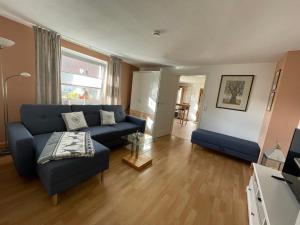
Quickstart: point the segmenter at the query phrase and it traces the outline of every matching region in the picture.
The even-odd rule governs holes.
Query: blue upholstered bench
[[[257,162],[259,155],[260,151],[260,147],[257,143],[242,139],[222,134],[213,132],[206,130],[202,129],[198,129],[192,132],[191,142],[194,144],[197,144],[207,148],[215,150],[247,161],[253,162]]]

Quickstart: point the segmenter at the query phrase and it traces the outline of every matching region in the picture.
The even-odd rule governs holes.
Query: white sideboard
[[[296,198],[289,187],[287,183],[273,178],[270,176],[274,175],[282,178],[281,172],[258,164],[253,164],[253,175],[251,176],[249,184],[246,190],[247,191],[248,209],[249,221],[249,225],[300,225],[300,206]]]

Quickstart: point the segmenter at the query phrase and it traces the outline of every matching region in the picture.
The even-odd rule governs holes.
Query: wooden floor
[[[122,148],[111,153],[110,169],[105,173],[104,184],[99,184],[100,175],[93,178],[67,191],[61,195],[59,206],[52,206],[50,199],[38,179],[24,180],[17,175],[9,156],[0,158],[0,224],[8,225],[13,224],[40,225],[44,224],[51,225],[77,224],[94,225],[187,225],[191,224],[200,225],[247,225],[247,206],[245,189],[249,179],[250,165],[244,162],[207,150],[197,147],[192,150],[190,142],[173,136],[161,138],[153,144],[153,150],[151,154],[153,158],[153,165],[142,172],[138,172],[121,161],[122,157],[128,153],[128,149]]]
[[[198,124],[192,121],[183,122],[185,123],[182,125],[180,124],[180,120],[178,119],[174,119],[173,124],[172,135],[174,136],[188,140],[190,140],[192,133],[196,128]]]

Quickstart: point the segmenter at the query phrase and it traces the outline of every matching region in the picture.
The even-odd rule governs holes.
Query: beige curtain
[[[55,32],[39,27],[35,26],[34,25],[34,29],[36,57],[37,85],[37,103],[42,104],[61,104],[61,89],[60,76],[61,54],[61,39],[60,35]]]
[[[111,57],[109,61],[108,69],[108,73],[106,78],[104,92],[104,100],[106,104],[110,104],[114,105],[121,104],[121,82],[122,64],[122,60],[116,57]]]

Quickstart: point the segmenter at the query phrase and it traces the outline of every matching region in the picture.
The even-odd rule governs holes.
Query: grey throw
[[[91,137],[89,132],[54,132],[49,139],[41,154],[38,159],[38,164],[44,164],[52,160],[57,160],[69,158],[86,157],[93,157],[95,151]]]

